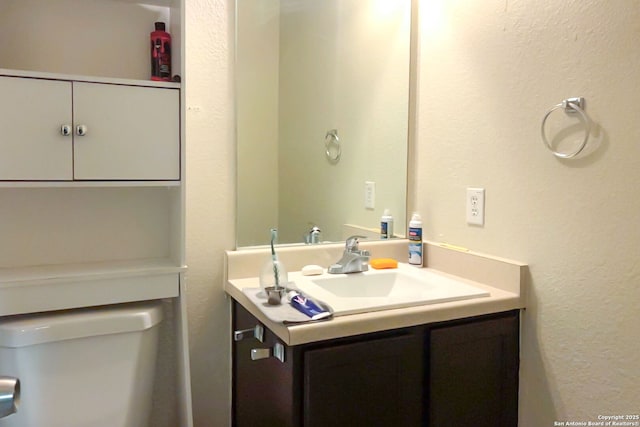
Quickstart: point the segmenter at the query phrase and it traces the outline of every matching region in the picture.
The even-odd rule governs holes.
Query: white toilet
[[[151,408],[158,335],[158,325],[162,319],[162,304],[156,301],[31,315],[13,316],[0,320],[0,374],[19,378],[21,386],[20,401],[16,413],[0,419],[0,427],[147,427]]]

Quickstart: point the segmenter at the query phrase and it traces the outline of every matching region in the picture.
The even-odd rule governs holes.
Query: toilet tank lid
[[[44,313],[13,316],[0,321],[0,347],[16,348],[52,342],[96,336],[141,331],[151,328],[161,322],[163,317],[162,304],[159,300],[151,302],[136,303],[78,309]]]

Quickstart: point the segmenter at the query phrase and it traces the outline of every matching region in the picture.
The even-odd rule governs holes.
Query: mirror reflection
[[[279,243],[342,241],[347,235],[360,234],[379,239],[381,218],[387,209],[393,215],[395,234],[404,236],[406,225],[406,200],[411,0],[236,0],[236,70],[237,166],[237,247],[269,244],[270,228],[278,228]]]

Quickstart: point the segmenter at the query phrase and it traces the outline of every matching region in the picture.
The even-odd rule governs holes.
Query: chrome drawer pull
[[[262,325],[258,324],[253,328],[241,330],[234,331],[234,341],[240,341],[246,338],[254,338],[261,342],[264,342],[264,329]]]
[[[273,348],[265,348],[251,349],[251,360],[257,360],[269,358],[274,357],[284,364],[285,360],[285,349],[284,345],[280,343],[276,343]]]

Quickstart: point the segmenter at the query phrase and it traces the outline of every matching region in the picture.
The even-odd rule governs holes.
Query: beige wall
[[[520,413],[522,427],[552,426],[554,420],[595,420],[599,414],[637,413],[640,384],[637,380],[640,364],[639,315],[640,229],[636,218],[640,205],[635,182],[640,179],[640,133],[634,96],[639,95],[637,39],[640,8],[637,1],[558,2],[553,0],[476,1],[431,0],[422,2],[422,36],[417,147],[413,156],[410,205],[423,214],[425,237],[527,262],[531,270],[529,303],[523,318]],[[222,291],[223,251],[235,247],[235,162],[231,52],[232,0],[187,0],[187,44],[188,106],[200,108],[188,111],[187,198],[187,261],[189,265],[189,307],[195,423],[197,427],[228,426],[230,384],[228,302]],[[600,146],[587,158],[563,162],[553,157],[540,142],[539,125],[547,109],[569,96],[585,96],[589,115],[597,125],[594,139]],[[482,228],[466,226],[464,214],[464,193],[466,186],[486,187],[486,225]]]
[[[229,425],[230,411],[230,341],[229,304],[222,289],[224,269],[223,262],[223,251],[235,247],[235,153],[233,113],[233,85],[231,64],[233,15],[230,0],[186,0],[186,28],[187,122],[186,126],[187,148],[187,231],[186,252],[189,269],[187,276],[189,325],[194,422],[195,427],[216,427]]]
[[[640,179],[640,124],[635,96],[640,95],[639,75],[640,59],[637,48],[640,5],[636,0],[559,2],[554,0],[505,1],[501,0],[465,1],[435,0],[422,3],[422,28],[418,144],[416,148],[415,206],[423,215],[425,237],[523,261],[531,266],[531,290],[523,319],[520,410],[521,427],[553,426],[553,420],[596,421],[599,414],[637,413],[640,390],[640,341],[638,337],[640,289],[640,229],[637,218],[640,207],[637,184]],[[540,141],[540,123],[545,112],[566,97],[585,96],[588,113],[597,125],[593,137],[600,147],[583,159],[562,161],[555,158]],[[464,214],[466,186],[486,187],[486,225],[482,228],[466,226]],[[574,123],[566,118],[566,127]]]
[[[237,20],[242,23],[242,30],[238,31],[237,42],[242,48],[242,56],[238,55],[237,60],[242,66],[237,67],[237,92],[236,117],[237,147],[238,164],[244,165],[238,171],[237,191],[244,196],[238,199],[237,217],[237,241],[241,247],[263,244],[269,239],[271,228],[278,227],[278,187],[279,179],[278,148],[279,132],[278,128],[279,94],[279,22],[280,0],[245,0],[238,2]]]

